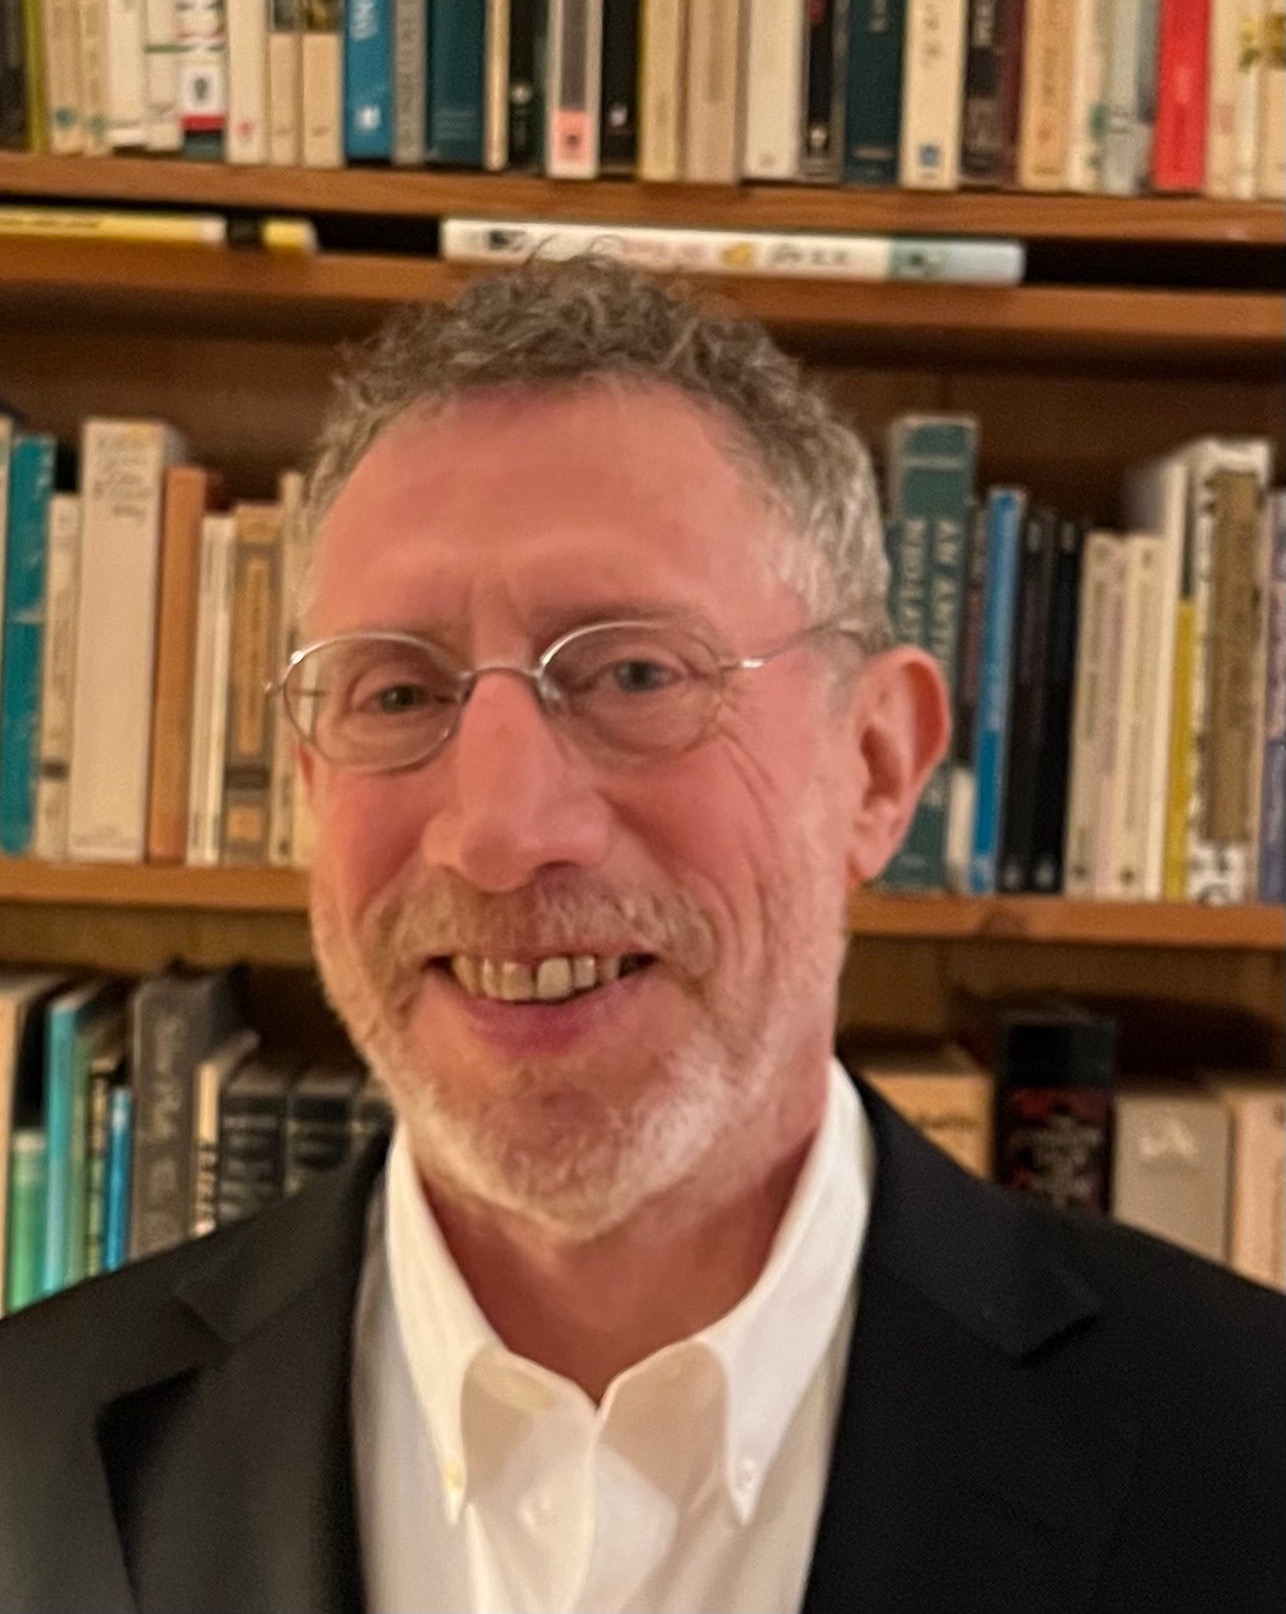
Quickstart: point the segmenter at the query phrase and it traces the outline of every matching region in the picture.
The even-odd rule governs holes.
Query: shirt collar
[[[753,1514],[771,1462],[838,1326],[850,1293],[867,1222],[874,1171],[874,1140],[855,1088],[839,1063],[832,1060],[823,1117],[758,1280],[732,1311],[687,1341],[676,1342],[657,1356],[695,1347],[709,1352],[722,1369],[725,1384],[724,1477],[730,1504],[743,1525]],[[466,1383],[474,1365],[492,1352],[515,1362],[477,1304],[448,1249],[419,1181],[404,1127],[397,1126],[390,1151],[386,1183],[385,1251],[397,1324],[422,1412],[439,1453],[449,1519],[457,1521],[469,1486],[462,1413]],[[533,1364],[523,1364],[554,1385],[564,1381]],[[648,1370],[646,1361],[628,1370],[631,1376]]]

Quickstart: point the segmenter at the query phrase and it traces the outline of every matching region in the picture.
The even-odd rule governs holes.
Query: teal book
[[[344,105],[344,150],[348,161],[390,161],[392,157],[393,123],[393,0],[349,0],[344,9],[343,83]]]
[[[90,1074],[101,1021],[111,1012],[119,1016],[121,989],[119,983],[97,976],[53,998],[46,1011],[45,1074],[46,1192],[41,1293],[50,1295],[85,1277],[89,1178],[89,1098]]]
[[[844,176],[845,183],[870,186],[897,185],[902,108],[903,64],[906,0],[852,0],[849,10],[846,73],[846,120]]]
[[[427,160],[438,165],[479,168],[483,166],[486,33],[486,0],[429,0],[429,30],[428,103],[426,138]]]
[[[890,607],[894,630],[899,640],[929,651],[938,663],[954,706],[967,551],[974,494],[977,423],[971,416],[903,416],[891,423],[888,457],[888,505],[898,542],[891,546]],[[884,882],[892,890],[939,891],[947,885],[947,836],[951,765],[945,757],[928,781],[906,837],[885,873]]]
[[[25,856],[33,836],[37,778],[48,517],[54,484],[55,442],[51,435],[19,433],[14,436],[10,465],[4,589],[3,667],[0,673],[0,849],[12,856]]]
[[[987,505],[987,554],[983,617],[982,660],[974,748],[975,810],[969,868],[969,892],[974,895],[991,895],[997,890],[997,865],[1003,826],[1003,788],[1009,732],[1009,696],[1014,620],[1027,497],[1024,489],[997,487],[989,491]]]
[[[103,1271],[116,1271],[127,1262],[129,1253],[133,1130],[133,1094],[129,1086],[124,1084],[111,1087],[108,1099],[108,1130],[104,1198]]]
[[[40,1298],[43,1260],[45,1189],[45,1133],[39,1126],[14,1128],[10,1140],[4,1306],[5,1313],[12,1313]]]

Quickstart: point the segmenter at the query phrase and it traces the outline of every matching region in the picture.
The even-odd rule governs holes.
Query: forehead
[[[712,617],[767,604],[781,592],[771,561],[786,536],[785,524],[732,425],[668,386],[594,383],[551,393],[481,393],[429,417],[405,417],[382,434],[356,467],[321,526],[315,565],[311,630],[319,635],[364,626],[442,626],[505,610],[535,631],[557,612],[586,616],[630,604],[678,607]]]

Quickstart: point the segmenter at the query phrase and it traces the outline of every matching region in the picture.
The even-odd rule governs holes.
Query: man
[[[818,394],[752,325],[711,318],[627,270],[589,263],[483,281],[454,307],[404,314],[350,367],[309,483],[317,539],[305,647],[281,682],[318,828],[311,905],[316,954],[329,995],[395,1101],[393,1145],[259,1218],[18,1315],[0,1332],[0,1608],[11,1610],[908,1610],[1280,1610],[1283,1598],[1283,1309],[1281,1299],[1139,1235],[1042,1211],[965,1177],[830,1058],[848,894],[883,868],[947,739],[947,702],[931,660],[888,641],[879,519],[866,455]]]

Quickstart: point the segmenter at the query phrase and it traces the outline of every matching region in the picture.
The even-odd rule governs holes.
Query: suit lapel
[[[1099,1297],[1039,1244],[1032,1222],[1005,1194],[966,1180],[864,1086],[861,1093],[876,1132],[877,1187],[861,1268],[846,1391],[804,1607],[805,1613],[886,1614],[950,1607],[954,1614],[1032,1607],[1051,1614],[1087,1607],[1098,1561],[1128,1479],[1136,1431],[1126,1420],[1105,1424],[1084,1419],[1076,1372],[1077,1334],[1092,1328]]]
[[[353,1316],[364,1245],[365,1207],[383,1152],[373,1150],[345,1171],[249,1223],[241,1234],[214,1242],[173,1293],[173,1333],[159,1343],[147,1381],[126,1388],[101,1409],[99,1444],[126,1568],[139,1610],[239,1611],[358,1611],[362,1602],[352,1477],[349,1393]]]

